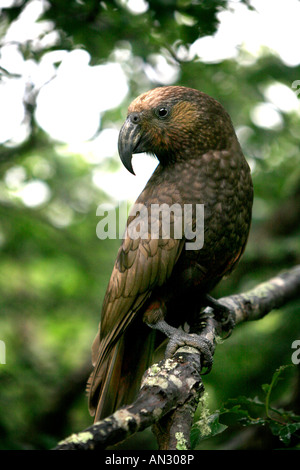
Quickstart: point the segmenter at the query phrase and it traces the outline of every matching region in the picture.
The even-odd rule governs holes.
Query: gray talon
[[[227,332],[226,338],[231,335],[232,331],[235,326],[235,316],[234,312],[230,310],[230,308],[224,305],[217,300],[210,296],[206,294],[205,298],[209,307],[211,307],[217,320],[221,323],[222,329],[225,332]]]
[[[194,333],[189,334],[179,329],[177,329],[169,325],[163,320],[153,324],[149,325],[150,327],[158,330],[165,334],[170,339],[167,345],[165,355],[166,358],[169,358],[174,355],[179,348],[186,345],[197,349],[203,357],[203,366],[209,369],[205,372],[207,373],[211,370],[213,359],[210,342],[206,339]]]

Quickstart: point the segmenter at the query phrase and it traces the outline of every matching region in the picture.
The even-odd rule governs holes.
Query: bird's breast
[[[195,231],[197,225],[200,231],[202,222],[203,228],[203,243],[199,249],[195,243],[195,249],[183,250],[181,257],[182,262],[195,260],[208,269],[213,266],[213,271],[221,271],[228,260],[234,260],[241,251],[246,242],[250,227],[253,193],[250,173],[248,165],[243,155],[237,152],[233,155],[228,151],[208,152],[200,158],[195,158],[179,162],[167,168],[160,169],[154,177],[156,190],[153,196],[162,204],[179,203],[183,210],[188,204],[193,206],[193,215],[192,226]],[[197,212],[195,208],[198,204],[203,206],[203,221],[196,221]],[[198,211],[201,217],[202,212]]]

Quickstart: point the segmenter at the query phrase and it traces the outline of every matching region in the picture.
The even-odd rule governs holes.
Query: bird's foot
[[[234,312],[214,298],[208,295],[205,295],[206,305],[212,308],[214,316],[221,325],[222,329],[226,333],[226,338],[230,336],[235,326],[235,316]]]
[[[193,347],[199,351],[203,358],[202,365],[207,369],[206,374],[210,371],[213,363],[212,346],[208,340],[198,335],[193,333],[189,334],[179,329],[175,328],[170,325],[164,320],[160,320],[154,324],[147,324],[152,328],[156,329],[165,334],[169,339],[169,341],[166,348],[165,357],[168,358],[172,357],[180,347],[187,346]]]

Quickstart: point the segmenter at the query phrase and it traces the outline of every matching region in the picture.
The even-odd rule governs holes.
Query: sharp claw
[[[235,321],[232,314],[230,310],[229,311],[228,318],[223,321],[222,322],[222,330],[226,332],[227,333],[224,338],[225,339],[229,337],[232,333],[233,330],[235,326]]]
[[[227,333],[224,339],[228,338],[231,334],[235,326],[235,316],[233,312],[226,306],[222,304],[212,297],[206,294],[207,305],[213,309],[214,315],[221,325],[223,331]]]

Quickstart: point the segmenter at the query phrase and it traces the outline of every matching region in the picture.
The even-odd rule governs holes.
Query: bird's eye
[[[157,116],[162,119],[166,117],[167,117],[168,113],[169,115],[169,110],[167,108],[163,107],[159,107],[156,111]]]

